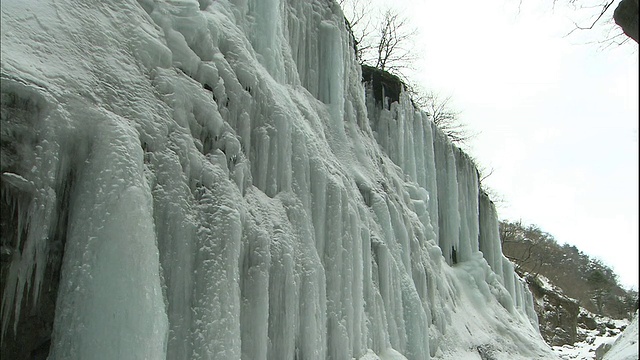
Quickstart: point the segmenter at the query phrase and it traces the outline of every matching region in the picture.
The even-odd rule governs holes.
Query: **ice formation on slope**
[[[415,110],[405,94],[389,107],[377,108],[365,91],[340,8],[330,0],[184,0],[40,1],[2,0],[2,109],[3,137],[2,192],[17,222],[9,275],[2,301],[2,339],[9,338],[24,296],[37,300],[47,260],[63,242],[64,255],[49,359],[397,359],[460,358],[465,354],[491,353],[494,358],[552,358],[537,331],[531,294],[500,251],[496,210],[486,195],[478,192],[478,176],[471,160],[436,129],[426,114]]]

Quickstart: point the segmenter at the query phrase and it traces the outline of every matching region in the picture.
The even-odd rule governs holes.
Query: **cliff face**
[[[405,93],[379,106],[364,88],[340,8],[331,1],[260,0],[208,1],[42,1],[35,7],[18,0],[2,2],[2,39],[2,355],[49,354],[49,359],[250,359],[455,358],[471,352],[518,359],[552,358],[537,331],[532,295],[501,252],[496,211],[487,196],[479,192],[477,172],[469,158],[436,129],[425,113],[416,111]],[[16,340],[34,328],[42,329],[37,336]]]
[[[554,289],[547,280],[532,276],[527,276],[526,280],[529,285],[534,297],[535,308],[539,320],[541,333],[546,342],[553,346],[572,345],[577,342],[578,316],[580,312],[579,304],[575,300],[563,295],[559,289]],[[584,323],[589,323],[589,319],[583,317],[579,320]],[[595,320],[593,325],[595,329]]]

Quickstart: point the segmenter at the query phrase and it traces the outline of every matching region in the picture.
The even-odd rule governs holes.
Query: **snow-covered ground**
[[[615,341],[611,349],[604,356],[603,360],[637,360],[639,357],[639,341],[638,318],[638,312],[637,310],[635,316],[632,321],[623,332]]]
[[[553,350],[561,359],[568,360],[591,360],[596,358],[598,348],[604,347],[608,344],[613,346],[610,350],[606,352],[604,359],[611,360],[634,360],[638,359],[638,322],[637,313],[630,324],[628,320],[617,320],[591,315],[596,321],[598,325],[596,329],[591,330],[579,327],[578,332],[580,338],[585,339],[572,345],[554,346]],[[586,310],[580,309],[585,312]]]

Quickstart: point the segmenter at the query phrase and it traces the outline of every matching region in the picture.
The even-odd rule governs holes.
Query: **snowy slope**
[[[613,344],[611,349],[604,355],[603,360],[637,360],[639,357],[639,342],[638,319],[638,310],[633,319],[629,325],[616,340]]]
[[[329,0],[168,0],[162,1],[2,0],[2,199],[11,205],[17,236],[6,247],[12,258],[2,300],[2,341],[11,341],[25,295],[36,301],[51,250],[51,239],[64,233],[64,253],[49,359],[536,359],[555,358],[539,335],[530,292],[501,252],[496,211],[489,199],[478,191],[477,173],[470,159],[434,128],[426,114],[415,111],[406,95],[386,109],[375,109],[361,82],[361,76],[339,6]]]
[[[578,340],[573,344],[567,344],[560,346],[552,346],[553,350],[561,359],[572,360],[584,360],[603,359],[602,355],[610,348],[612,344],[618,340],[623,332],[627,328],[631,326],[630,332],[633,332],[633,325],[629,325],[629,320],[623,319],[613,319],[596,315],[580,307],[580,316],[593,319],[593,324],[592,328],[588,328],[584,323],[578,323],[577,331],[578,335]],[[637,359],[637,344],[635,355]]]

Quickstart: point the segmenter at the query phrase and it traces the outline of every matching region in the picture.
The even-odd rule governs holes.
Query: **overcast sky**
[[[409,18],[420,31],[414,48],[422,54],[414,66],[417,70],[412,76],[426,89],[452,96],[452,106],[461,112],[461,118],[477,135],[470,143],[470,153],[485,167],[495,169],[485,182],[505,199],[498,209],[501,219],[520,220],[527,224],[535,224],[555,237],[558,242],[572,244],[591,256],[599,258],[615,270],[624,286],[638,289],[638,77],[638,45],[632,41],[624,45],[602,49],[602,45],[587,43],[605,39],[613,25],[596,26],[595,30],[579,31],[565,38],[576,20],[582,26],[589,25],[589,16],[598,13],[598,9],[577,11],[566,6],[559,0],[554,10],[551,1],[524,1],[519,13],[517,0],[398,0],[393,5]],[[605,20],[610,20],[617,1]]]

